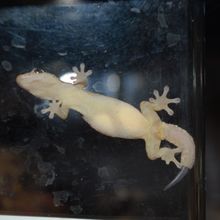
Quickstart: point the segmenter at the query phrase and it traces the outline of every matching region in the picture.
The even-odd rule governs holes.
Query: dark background
[[[220,17],[220,4],[218,1],[208,0],[207,2],[206,19],[206,51],[205,55],[206,71],[206,102],[205,106],[207,113],[206,148],[206,164],[207,186],[207,220],[220,220],[220,154],[220,113],[220,88],[219,84],[220,80],[220,31],[219,27]]]
[[[45,104],[16,86],[14,80],[17,74],[38,67],[58,75],[71,69],[72,65],[78,65],[83,61],[96,72],[91,79],[91,90],[120,98],[138,107],[140,101],[151,95],[154,88],[162,89],[165,84],[169,84],[172,88],[170,96],[181,95],[181,105],[175,107],[175,117],[171,118],[161,113],[162,119],[177,124],[187,129],[190,133],[195,134],[193,111],[193,83],[191,70],[189,66],[190,54],[188,46],[187,23],[187,9],[184,1],[139,1],[133,0],[131,5],[127,4],[122,7],[116,7],[114,1],[110,1],[110,11],[106,8],[89,7],[89,13],[83,13],[85,17],[75,21],[71,20],[62,20],[65,14],[72,15],[72,9],[66,8],[26,8],[2,10],[1,23],[2,60],[10,60],[12,66],[7,62],[1,63],[1,97],[4,101],[1,105],[1,160],[5,167],[12,163],[11,169],[1,169],[5,177],[1,181],[3,188],[2,195],[7,200],[1,200],[1,211],[10,213],[68,215],[73,216],[144,216],[148,219],[187,219],[194,214],[189,212],[197,211],[194,195],[190,190],[195,189],[197,184],[202,184],[202,179],[197,179],[194,186],[192,180],[192,175],[186,178],[170,192],[161,193],[161,188],[177,173],[174,166],[167,167],[160,161],[150,161],[146,159],[142,141],[113,139],[96,133],[76,114],[72,113],[67,123],[57,119],[51,121],[39,114],[39,109]],[[208,83],[214,94],[214,85],[207,76],[207,98],[211,95],[212,99],[206,99],[208,112],[212,115],[209,122],[210,134],[214,135],[217,130],[217,115],[216,100],[210,92]],[[208,181],[208,199],[217,201],[213,189],[218,187],[209,184],[210,179],[214,179],[217,165],[210,163],[216,155],[214,151],[217,145],[211,144],[210,153],[207,151],[207,157]],[[122,83],[121,90],[111,95],[102,85],[113,70],[119,75]],[[158,20],[158,13],[165,15],[169,26]],[[199,163],[197,159],[194,175],[199,169]],[[82,12],[86,9],[76,7],[76,11]],[[172,2],[176,7],[171,7],[166,2]],[[82,1],[91,4],[99,1]],[[26,6],[27,1],[22,1],[21,5]],[[103,11],[109,16],[101,17]],[[59,57],[66,53],[68,57]],[[214,139],[209,137],[207,143]],[[218,81],[214,79],[217,87]],[[14,176],[8,175],[14,172]]]

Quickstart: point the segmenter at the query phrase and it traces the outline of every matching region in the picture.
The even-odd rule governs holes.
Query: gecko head
[[[45,71],[40,71],[36,69],[34,69],[29,72],[22,74],[21,74],[16,77],[16,81],[19,86],[27,90],[31,90],[35,87],[40,87],[44,86],[47,87],[51,85],[55,84],[59,82],[59,79],[55,76],[49,73],[43,72]]]
[[[33,69],[33,70],[27,73],[21,74],[16,77],[16,81],[19,86],[29,92],[33,95],[39,98],[46,99],[50,100],[54,98],[54,91],[57,91],[61,81],[55,76],[49,73],[43,72],[44,71],[39,71],[35,69]]]

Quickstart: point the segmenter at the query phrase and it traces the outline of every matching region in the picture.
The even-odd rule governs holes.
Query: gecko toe
[[[162,96],[166,97],[169,91],[169,86],[166,85],[164,88],[164,90]]]
[[[179,98],[173,98],[175,99],[170,99],[170,103],[175,103],[176,104],[180,103],[181,99]]]
[[[154,90],[153,93],[156,98],[160,97],[159,96],[159,94],[158,90]]]

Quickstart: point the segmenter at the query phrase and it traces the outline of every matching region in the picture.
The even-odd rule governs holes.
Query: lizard
[[[151,98],[147,101],[140,102],[140,110],[130,104],[118,99],[85,90],[87,83],[87,76],[91,75],[92,71],[84,71],[86,65],[82,64],[80,70],[75,67],[72,69],[76,72],[81,74],[79,79],[76,77],[72,84],[63,82],[57,77],[50,73],[42,71],[40,72],[35,69],[26,73],[20,74],[16,77],[16,81],[19,86],[33,95],[39,98],[51,101],[46,109],[42,109],[42,114],[49,113],[50,120],[56,115],[64,120],[68,117],[69,110],[71,109],[81,113],[82,117],[92,128],[101,133],[108,136],[113,137],[129,139],[144,139],[146,152],[149,159],[153,160],[161,158],[167,165],[173,162],[180,170],[176,177],[163,189],[166,190],[178,183],[193,167],[195,159],[195,144],[191,135],[185,130],[176,125],[166,123],[161,120],[157,112],[164,110],[170,115],[174,114],[173,110],[168,107],[169,103],[179,103],[181,99],[177,98],[170,99],[166,97],[170,89],[166,85],[162,95],[159,95],[158,89],[153,91],[155,98]],[[176,148],[160,147],[161,140],[165,140],[176,146]],[[177,154],[181,154],[180,160],[175,159]]]

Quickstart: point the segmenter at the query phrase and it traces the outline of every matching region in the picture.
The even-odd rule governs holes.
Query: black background
[[[220,131],[220,119],[219,115],[220,109],[220,87],[218,82],[220,81],[220,34],[218,26],[220,19],[220,3],[212,0],[207,0],[206,21],[206,54],[205,58],[206,64],[206,104],[205,104],[207,115],[207,130],[206,134],[207,138],[206,149],[206,164],[207,186],[207,220],[216,220],[220,219],[220,190],[219,186],[220,182],[220,141],[219,137]]]

